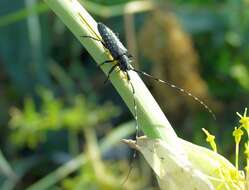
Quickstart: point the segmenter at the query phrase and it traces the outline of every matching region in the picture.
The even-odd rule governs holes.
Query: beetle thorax
[[[127,55],[123,55],[119,58],[118,62],[119,60],[119,66],[122,71],[125,71],[130,70],[130,66],[129,61],[130,63],[129,57],[128,59]]]

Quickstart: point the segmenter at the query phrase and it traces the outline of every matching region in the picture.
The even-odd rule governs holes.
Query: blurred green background
[[[47,6],[42,0],[1,0],[0,5],[0,131],[0,190],[16,189],[109,189],[157,189],[156,179],[140,155],[132,164],[133,169],[128,178],[123,184],[131,166],[133,151],[119,141],[123,138],[134,138],[135,126],[133,117],[111,84],[103,85],[105,76],[93,60],[72,34]],[[232,137],[232,130],[239,123],[235,111],[242,113],[248,104],[249,86],[249,0],[204,1],[198,0],[152,1],[102,0],[82,1],[82,3],[95,19],[106,24],[116,33],[132,54],[134,67],[184,88],[204,101],[216,115],[217,121],[197,102],[173,89],[145,78],[145,82],[156,99],[179,136],[197,144],[206,146],[204,135],[200,128],[206,128],[217,137],[218,151],[234,162],[234,141]],[[136,10],[128,15],[125,10],[126,6],[135,6]]]

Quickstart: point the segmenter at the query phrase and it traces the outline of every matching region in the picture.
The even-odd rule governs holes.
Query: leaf
[[[126,143],[140,151],[143,155],[155,173],[157,177],[159,185],[161,189],[174,190],[180,190],[185,189],[192,190],[190,189],[197,190],[210,190],[214,189],[212,185],[205,175],[200,171],[192,166],[190,162],[186,159],[186,155],[179,152],[173,147],[169,145],[163,141],[159,139],[149,139],[146,137],[142,137],[137,139],[137,144],[135,141],[127,140],[122,140]]]

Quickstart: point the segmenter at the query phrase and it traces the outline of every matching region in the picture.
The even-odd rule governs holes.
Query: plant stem
[[[102,63],[103,61],[112,59],[109,54],[100,42],[87,38],[83,38],[84,35],[91,36],[100,39],[99,34],[97,28],[97,24],[94,20],[82,6],[77,0],[44,0],[49,6],[59,17],[64,23],[72,32],[76,37],[84,46],[98,64]],[[130,78],[133,85],[135,89],[135,95],[137,107],[138,115],[138,119],[139,129],[142,129],[145,135],[151,138],[159,138],[163,139],[169,143],[180,148],[177,137],[175,133],[167,119],[154,99],[138,75],[134,71],[129,71]],[[134,115],[133,95],[131,87],[125,76],[121,71],[116,71],[111,75],[110,80],[129,108]],[[106,74],[113,64],[106,64],[101,67]]]

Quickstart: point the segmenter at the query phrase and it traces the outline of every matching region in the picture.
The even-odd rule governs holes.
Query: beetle
[[[216,117],[212,110],[201,100],[197,97],[191,93],[182,88],[179,87],[169,82],[155,77],[147,73],[133,68],[131,64],[130,64],[132,56],[128,53],[128,51],[124,46],[119,39],[111,29],[104,24],[100,22],[98,23],[97,24],[97,28],[102,39],[102,40],[89,36],[84,36],[82,37],[87,37],[101,42],[105,48],[109,51],[113,58],[112,60],[108,60],[103,62],[98,66],[101,66],[106,63],[109,63],[116,62],[109,71],[106,80],[103,82],[105,83],[107,82],[111,74],[115,69],[117,66],[122,71],[126,73],[128,80],[132,86],[133,94],[135,94],[135,90],[131,82],[130,81],[130,77],[128,71],[132,70],[133,71],[141,75],[143,75],[152,79],[156,81],[167,85],[191,97],[196,101],[200,103],[212,116],[216,121]]]

